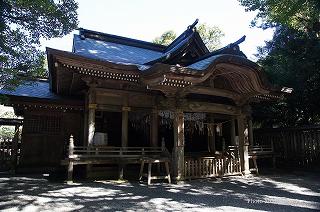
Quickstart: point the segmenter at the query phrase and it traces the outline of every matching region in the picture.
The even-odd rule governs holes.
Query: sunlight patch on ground
[[[280,183],[272,180],[270,180],[271,183],[275,184],[276,188],[278,188],[295,194],[299,194],[313,196],[319,196],[320,198],[320,193],[314,192],[310,189],[296,185],[291,183],[281,182]],[[314,186],[316,186],[315,184]]]
[[[320,209],[320,194],[317,180],[313,181],[307,178],[297,181],[291,178],[287,182],[285,177],[254,177],[250,178],[236,177],[231,177],[227,179],[217,180],[212,179],[206,180],[197,180],[180,184],[155,183],[151,185],[128,182],[121,183],[110,181],[83,182],[70,185],[63,183],[53,183],[43,179],[29,177],[0,177],[0,212],[3,208],[7,211],[64,211],[83,210],[98,211],[102,210],[121,211],[224,211],[292,211],[296,209],[301,210]]]
[[[120,192],[119,190],[107,189],[102,188],[82,187],[70,187],[72,188],[67,188],[54,191],[49,191],[48,194],[50,196],[58,197],[62,195],[62,196],[67,197],[71,197],[75,196],[82,197],[92,197],[97,198],[101,196],[108,196],[110,197],[115,196]]]
[[[305,208],[312,209],[320,209],[320,202],[308,201],[291,198],[283,197],[271,196],[268,195],[264,196],[262,203],[267,203],[272,204],[289,206]]]

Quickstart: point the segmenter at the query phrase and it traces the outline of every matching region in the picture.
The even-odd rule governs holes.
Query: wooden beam
[[[109,96],[107,95],[113,96],[118,95],[122,95],[126,94],[127,95],[131,95],[135,94],[140,95],[142,94],[148,96],[155,95],[151,92],[153,91],[143,90],[145,91],[133,91],[117,89],[103,88],[96,88],[97,93],[100,95],[104,95]]]
[[[186,104],[183,104],[182,109],[187,112],[202,112],[213,113],[229,115],[236,115],[240,114],[240,109],[237,107],[229,105],[213,103],[201,102],[191,101],[187,101]]]
[[[101,111],[116,112],[122,112],[122,106],[120,105],[113,105],[101,104],[97,104],[97,110]]]
[[[97,104],[97,110],[101,111],[116,112],[122,112],[122,105],[118,105],[104,104]],[[130,106],[130,111],[137,111],[150,112],[150,113],[152,112],[152,108],[148,107],[140,107]]]
[[[179,100],[179,102],[174,98],[164,98],[164,97],[158,99],[157,106],[159,110],[175,110],[175,109],[178,103],[179,104],[179,108],[186,112],[202,112],[218,114],[229,115],[233,116],[234,115],[239,115],[241,111],[240,107],[230,105],[214,103],[202,102],[195,101],[184,99]]]
[[[207,87],[199,86],[190,86],[183,89],[182,93],[186,94],[185,95],[190,93],[208,95],[215,96],[219,96],[229,98],[235,101],[237,101],[241,99],[241,95],[235,92],[232,92],[227,90],[216,88]]]

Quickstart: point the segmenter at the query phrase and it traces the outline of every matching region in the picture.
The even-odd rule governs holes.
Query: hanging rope
[[[198,131],[203,133],[204,131],[204,124],[203,124],[206,118],[206,114],[204,113],[184,113],[184,118],[186,127],[185,128],[185,132],[188,133],[194,133],[195,130],[199,130]],[[159,115],[161,118],[160,124],[168,128],[172,128],[173,126],[173,120],[175,117],[175,116],[174,112],[167,110],[161,110],[163,111],[159,111]]]

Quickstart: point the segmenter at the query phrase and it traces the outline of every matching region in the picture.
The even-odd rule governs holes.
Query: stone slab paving
[[[120,183],[113,181],[79,182],[71,185],[60,182],[52,182],[42,177],[30,176],[13,176],[5,174],[0,174],[0,211],[97,211],[320,211],[320,175],[314,174],[298,173],[300,174],[285,174],[244,177],[240,176],[216,179],[196,180],[179,184],[175,184],[169,185],[165,183],[158,183],[148,186],[144,183],[132,182],[124,182]]]

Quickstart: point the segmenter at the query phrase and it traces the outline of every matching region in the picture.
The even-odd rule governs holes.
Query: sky
[[[246,35],[246,41],[240,45],[240,49],[252,60],[256,59],[254,55],[258,46],[264,45],[264,41],[272,38],[272,30],[264,30],[250,27],[250,23],[256,14],[252,12],[245,12],[245,9],[241,6],[237,0],[165,0],[158,1],[152,0],[78,0],[79,6],[78,12],[79,18],[79,27],[102,32],[141,40],[150,41],[159,36],[164,32],[170,30],[174,30],[177,34],[181,33],[198,18],[200,23],[205,23],[211,26],[217,26],[224,32],[225,36],[222,40],[223,46],[236,41],[244,35]],[[71,51],[72,45],[72,35],[79,33],[75,31],[64,37],[47,40],[41,40],[42,48],[48,47],[62,50]]]

